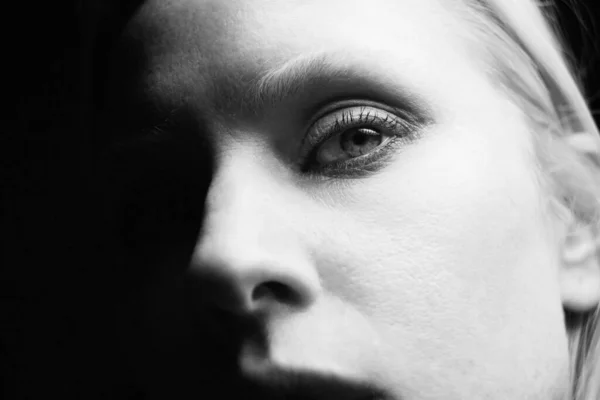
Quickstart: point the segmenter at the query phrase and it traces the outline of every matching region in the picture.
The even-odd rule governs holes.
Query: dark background
[[[103,226],[95,194],[95,178],[91,171],[93,139],[88,128],[91,118],[87,111],[91,82],[82,36],[91,26],[80,22],[76,1],[30,1],[8,6],[2,12],[2,78],[3,116],[0,131],[1,227],[0,246],[0,327],[1,331],[0,363],[3,399],[44,398],[59,392],[63,398],[113,398],[113,393],[99,389],[103,365],[92,366],[85,360],[100,359],[107,346],[101,332],[89,330],[95,316],[101,317],[107,272],[101,260],[104,255],[94,243],[97,238],[89,227]],[[600,8],[598,0],[580,1],[575,8],[564,1],[559,2],[560,18],[592,110],[600,110],[600,29],[598,25]],[[117,7],[126,16],[136,4],[122,0]],[[119,26],[119,17],[107,19],[107,26]],[[110,39],[111,32],[107,29],[105,36]]]

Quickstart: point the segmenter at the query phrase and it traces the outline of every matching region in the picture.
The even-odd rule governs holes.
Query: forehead
[[[160,33],[171,45],[176,44],[181,46],[192,45],[197,49],[201,38],[201,48],[208,57],[228,58],[224,50],[251,54],[259,48],[274,51],[279,54],[286,48],[291,52],[312,50],[314,46],[321,47],[350,44],[376,46],[370,39],[374,36],[391,35],[390,40],[398,40],[401,44],[419,38],[419,41],[430,39],[443,40],[458,27],[457,21],[452,17],[446,4],[436,0],[307,0],[303,1],[249,0],[240,1],[200,0],[151,0],[145,3],[143,12],[138,15],[137,23],[154,25],[155,33]]]
[[[464,65],[467,59],[464,44],[460,39],[464,27],[446,2],[438,0],[373,0],[365,1],[331,0],[282,1],[268,0],[237,1],[203,0],[151,0],[146,2],[129,26],[125,36],[134,39],[137,46],[141,45],[146,58],[143,88],[154,96],[159,95],[162,101],[173,103],[192,97],[198,106],[219,109],[231,108],[232,99],[242,99],[254,83],[262,77],[292,60],[310,54],[330,54],[337,58],[341,69],[355,66],[389,73],[388,77],[399,78],[401,73],[406,82],[426,92],[436,81],[458,79],[465,74]]]

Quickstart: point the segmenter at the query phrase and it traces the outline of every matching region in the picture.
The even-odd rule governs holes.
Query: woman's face
[[[568,385],[568,348],[558,281],[560,263],[556,238],[543,211],[545,196],[536,179],[531,134],[519,109],[489,81],[464,38],[469,33],[448,7],[434,0],[231,1],[173,0],[148,2],[137,13],[124,36],[127,50],[113,64],[114,105],[130,115],[122,126],[143,126],[136,111],[149,105],[171,121],[158,134],[164,142],[210,162],[210,169],[186,175],[186,183],[206,188],[195,207],[205,212],[191,252],[157,260],[160,269],[136,288],[131,307],[144,311],[128,346],[137,359],[140,378],[152,393],[202,392],[215,383],[225,397],[237,382],[255,383],[263,399],[276,390],[303,392],[307,386],[319,386],[325,394],[313,398],[362,399],[358,388],[344,392],[343,386],[371,386],[385,399],[558,399]],[[122,67],[131,54],[143,54],[143,65],[133,68]],[[233,384],[211,382],[221,367]],[[250,398],[253,385],[241,398]]]

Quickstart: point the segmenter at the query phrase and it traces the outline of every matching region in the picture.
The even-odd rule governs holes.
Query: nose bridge
[[[277,219],[284,194],[280,187],[278,190],[275,177],[267,170],[256,165],[250,160],[239,158],[230,161],[217,170],[207,194],[205,209],[205,239],[214,240],[221,230],[229,240],[236,235],[246,236],[246,240],[257,239],[259,232],[269,233],[269,220]]]
[[[218,168],[208,193],[206,204],[205,222],[195,251],[191,271],[209,283],[204,287],[212,302],[216,302],[218,307],[243,312],[250,312],[275,306],[281,303],[289,305],[308,305],[315,297],[319,286],[318,275],[303,244],[299,233],[293,226],[294,213],[290,209],[290,190],[269,170],[240,157]]]

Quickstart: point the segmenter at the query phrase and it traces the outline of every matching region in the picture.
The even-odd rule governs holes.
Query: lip
[[[244,377],[257,386],[260,391],[265,393],[265,398],[270,398],[292,400],[394,400],[391,396],[383,390],[367,382],[361,382],[330,374],[306,370],[290,370],[279,367],[267,361],[263,361],[260,366],[250,371],[246,370]]]

